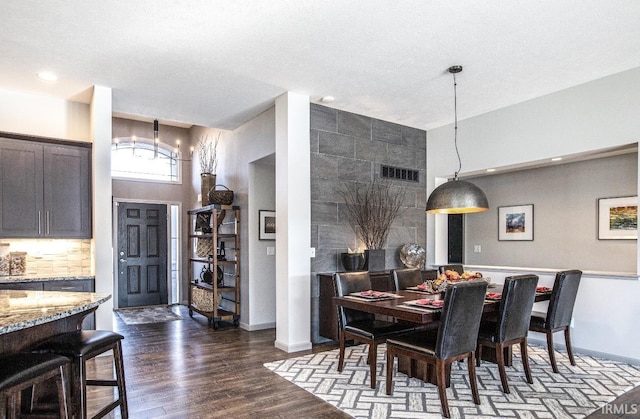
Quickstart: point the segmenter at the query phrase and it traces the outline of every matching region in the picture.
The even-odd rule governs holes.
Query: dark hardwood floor
[[[248,332],[230,325],[214,331],[207,326],[206,319],[196,314],[190,319],[186,307],[180,306],[176,308],[184,319],[180,321],[139,325],[126,325],[114,314],[116,330],[125,336],[123,343],[129,412],[131,418],[287,418],[346,418],[350,417],[263,367],[264,362],[296,357],[309,353],[335,349],[337,345],[316,345],[311,351],[289,354],[274,348],[275,330]],[[598,411],[587,418],[595,419],[640,418],[640,387],[614,401],[617,410]],[[90,415],[98,411],[101,404],[107,404],[113,397],[113,389],[91,387],[88,395]],[[88,376],[109,376],[112,357],[106,356],[88,362]],[[121,418],[117,408],[108,418]],[[634,414],[634,405],[638,412]]]
[[[216,331],[209,328],[205,318],[194,313],[193,319],[189,318],[186,307],[178,306],[183,320],[141,325],[126,325],[114,314],[116,331],[124,335],[123,348],[130,418],[253,418],[349,418],[349,416],[263,367],[265,362],[300,356],[309,353],[335,349],[338,345],[318,345],[310,351],[288,354],[274,347],[275,329],[250,332],[224,324]],[[90,387],[88,398],[89,415],[98,411],[101,404],[106,404],[113,399],[114,389]],[[112,356],[98,358],[88,363],[88,376],[109,377]],[[121,418],[117,408],[109,417]]]

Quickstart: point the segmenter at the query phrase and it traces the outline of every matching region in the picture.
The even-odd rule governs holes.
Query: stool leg
[[[121,343],[122,342],[118,341],[114,349],[114,360],[117,383],[120,402],[121,415],[123,419],[128,419],[128,405],[127,401],[124,368]]]
[[[69,418],[69,411],[67,405],[67,388],[66,377],[69,376],[65,366],[59,366],[58,369],[58,374],[56,377],[56,386],[58,389],[58,403],[59,413],[61,418]]]

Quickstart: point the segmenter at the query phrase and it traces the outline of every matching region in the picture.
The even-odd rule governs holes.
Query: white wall
[[[234,204],[241,207],[241,311],[240,324],[242,328],[249,330],[275,325],[275,298],[274,294],[262,295],[260,290],[271,285],[275,291],[275,261],[273,257],[265,260],[261,256],[267,253],[263,243],[258,242],[258,211],[264,203],[261,191],[251,190],[251,163],[275,153],[275,108],[272,107],[232,132],[224,132],[219,145],[220,161],[217,172],[218,180],[234,191]],[[263,265],[257,261],[268,263]],[[275,200],[275,195],[271,198]]]
[[[0,131],[12,132],[31,135],[90,142],[90,126],[89,105],[55,98],[5,90],[0,90]]]
[[[275,251],[276,241],[259,240],[259,232],[257,227],[259,223],[259,210],[275,210],[275,165],[268,164],[250,163],[249,203],[248,207],[252,209],[248,215],[249,225],[252,226],[249,230],[250,253],[252,257],[248,260],[251,280],[249,290],[248,304],[250,324],[249,330],[256,330],[276,327],[276,308]],[[269,254],[268,249],[274,250]]]
[[[276,98],[276,186],[276,317],[277,321],[275,346],[287,352],[295,352],[311,348],[311,303],[310,246],[311,224],[310,161],[310,113],[309,96],[288,92]]]
[[[465,173],[547,159],[560,155],[571,154],[635,143],[640,135],[640,119],[637,114],[640,107],[640,69],[634,69],[483,115],[460,121],[458,141]],[[640,281],[631,279],[619,279],[586,275],[582,283],[575,311],[576,323],[572,331],[576,350],[607,353],[612,357],[627,357],[640,363],[640,337],[635,331],[635,323],[640,316],[640,307],[637,303],[637,297],[640,293]],[[427,189],[429,193],[433,190],[437,178],[451,175],[457,166],[453,142],[453,130],[450,125],[427,132]],[[435,228],[436,218],[445,216],[427,215],[427,243],[428,263],[435,263],[435,244],[441,244],[447,237]],[[464,97],[459,97],[460,108],[464,108]],[[501,273],[506,276],[520,271]]]

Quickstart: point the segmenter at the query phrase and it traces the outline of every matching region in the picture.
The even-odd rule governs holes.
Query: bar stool
[[[69,358],[60,355],[44,353],[20,353],[0,357],[0,416],[12,419],[20,416],[21,402],[21,394],[23,390],[52,378],[56,380],[58,395],[59,414],[61,418],[69,418],[67,406],[67,398],[66,369],[69,363]]]
[[[78,330],[57,335],[41,343],[33,351],[59,354],[71,358],[71,397],[74,410],[82,419],[87,419],[86,386],[118,386],[118,398],[98,412],[93,418],[101,418],[119,405],[122,419],[128,418],[128,410],[125,385],[124,368],[121,345],[122,335],[111,331],[97,330]],[[116,376],[116,380],[86,380],[86,361],[110,350],[113,352]]]

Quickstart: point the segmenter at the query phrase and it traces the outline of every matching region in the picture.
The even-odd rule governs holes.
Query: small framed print
[[[276,216],[275,211],[269,210],[259,210],[259,240],[275,240],[276,236]]]
[[[533,204],[510,206],[498,207],[498,240],[503,241],[533,241],[533,230],[534,226],[533,221]]]
[[[603,240],[637,240],[638,236],[637,229],[637,210],[638,200],[636,195],[629,197],[605,198],[598,199],[598,239]]]

